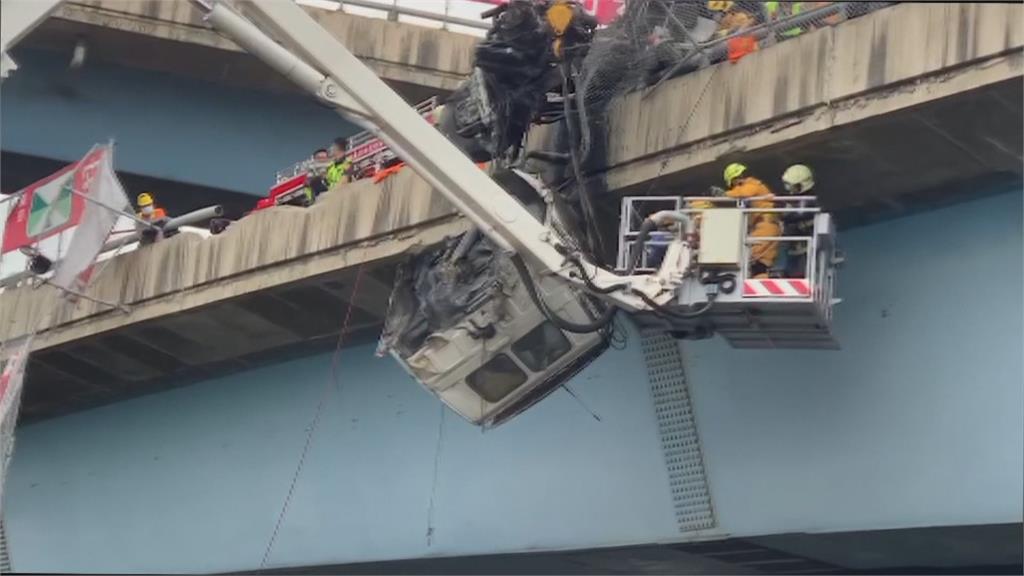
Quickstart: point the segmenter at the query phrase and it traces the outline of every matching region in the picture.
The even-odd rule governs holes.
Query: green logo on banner
[[[34,237],[59,227],[69,221],[72,215],[74,178],[73,173],[68,176],[40,187],[34,191],[30,208],[26,236]]]

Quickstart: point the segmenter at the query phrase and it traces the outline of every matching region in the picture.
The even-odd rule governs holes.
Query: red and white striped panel
[[[809,282],[804,279],[750,279],[744,281],[744,286],[743,293],[744,297],[793,297],[800,298],[809,297],[811,294]]]

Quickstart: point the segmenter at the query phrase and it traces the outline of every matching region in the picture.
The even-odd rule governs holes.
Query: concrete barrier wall
[[[95,302],[81,300],[75,308],[64,307],[51,325],[58,326],[37,343],[39,348],[65,341],[322,273],[393,256],[464,230],[467,224],[455,217],[451,206],[408,168],[378,185],[367,180],[345,185],[325,195],[311,209],[287,206],[256,212],[232,224],[223,234],[206,239],[193,235],[182,234],[112,259],[89,289],[87,294],[101,301],[122,303],[131,307],[131,313],[125,314]],[[0,340],[26,333],[55,305],[55,291],[47,287],[40,289],[21,287],[0,295]]]
[[[473,50],[477,37],[424,27],[325,10],[306,6],[308,12],[357,56],[365,61],[384,79],[451,91],[471,69]],[[199,11],[186,1],[106,0],[78,0],[67,3],[55,16],[59,18],[170,40],[236,51],[240,50],[234,43],[215,32],[205,24]]]
[[[636,91],[619,100],[609,117],[609,187],[616,189],[710,161],[731,151],[748,150],[969,90],[985,84],[1020,76],[1024,70],[1020,51],[1024,45],[1024,6],[1017,4],[953,4],[907,3],[875,12],[831,28],[824,28],[749,55],[734,64],[724,63],[668,81],[651,93]],[[966,71],[963,67],[985,60],[987,65]],[[927,76],[931,82],[918,87],[915,82]],[[757,130],[772,121],[771,129]],[[879,96],[859,98],[879,91]]]

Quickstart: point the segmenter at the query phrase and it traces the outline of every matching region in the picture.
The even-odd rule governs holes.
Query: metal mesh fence
[[[610,106],[617,96],[636,89],[654,90],[666,80],[726,61],[738,61],[746,55],[887,6],[893,2],[750,2],[683,0],[626,0],[618,18],[596,35],[582,61],[573,63],[574,95],[579,122],[578,138],[569,138],[575,141],[583,174],[601,175],[607,166],[608,126],[607,119]],[[599,176],[589,179],[580,191],[580,198],[589,197],[596,207],[607,190],[605,180]],[[586,217],[598,221],[597,230],[614,227],[615,215],[606,209]],[[696,97],[698,103],[706,97],[713,76],[720,68],[714,67]],[[683,122],[688,124],[699,107],[695,104]],[[609,246],[607,240],[594,244]],[[614,258],[605,252],[605,259]]]
[[[728,60],[737,61],[747,54],[868,13],[889,5],[894,2],[759,2],[680,0],[629,0],[623,6],[622,14],[595,39],[586,58],[577,72],[577,90],[583,123],[593,128],[602,124],[609,102],[616,96],[637,87],[654,87],[668,79]],[[587,152],[593,135],[584,134],[582,149]]]

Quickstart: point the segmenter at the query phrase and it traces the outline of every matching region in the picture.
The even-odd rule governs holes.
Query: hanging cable
[[[708,301],[697,310],[689,312],[683,312],[672,310],[658,303],[641,291],[635,289],[633,292],[656,313],[670,319],[692,319],[701,316],[709,311],[712,307],[715,301],[717,295],[713,293],[708,295]]]
[[[569,77],[571,73],[571,64],[567,61],[560,66],[562,82],[563,108],[569,140],[569,153],[581,205],[588,234],[589,245],[592,255],[603,256],[604,252],[603,240],[597,227],[596,212],[589,194],[586,189],[578,152],[579,139],[575,122],[573,118],[569,86]]]
[[[285,518],[299,478],[303,469],[315,433],[319,425],[325,404],[334,388],[338,386],[337,370],[340,351],[344,342],[355,306],[355,302],[363,272],[364,262],[358,265],[355,279],[331,362],[331,378],[327,380],[316,408],[312,422],[308,428],[304,444],[287,493],[259,567],[265,568]]]
[[[583,264],[577,256],[573,255],[566,256],[568,262],[572,264],[576,267],[581,279],[587,288],[591,293],[604,295],[629,288],[629,284],[625,282],[602,288],[593,283],[593,279],[588,275]]]
[[[625,273],[627,276],[633,274],[641,260],[645,245],[650,233],[657,225],[652,219],[646,218],[641,225],[636,241],[634,242],[632,250],[630,254]]]

